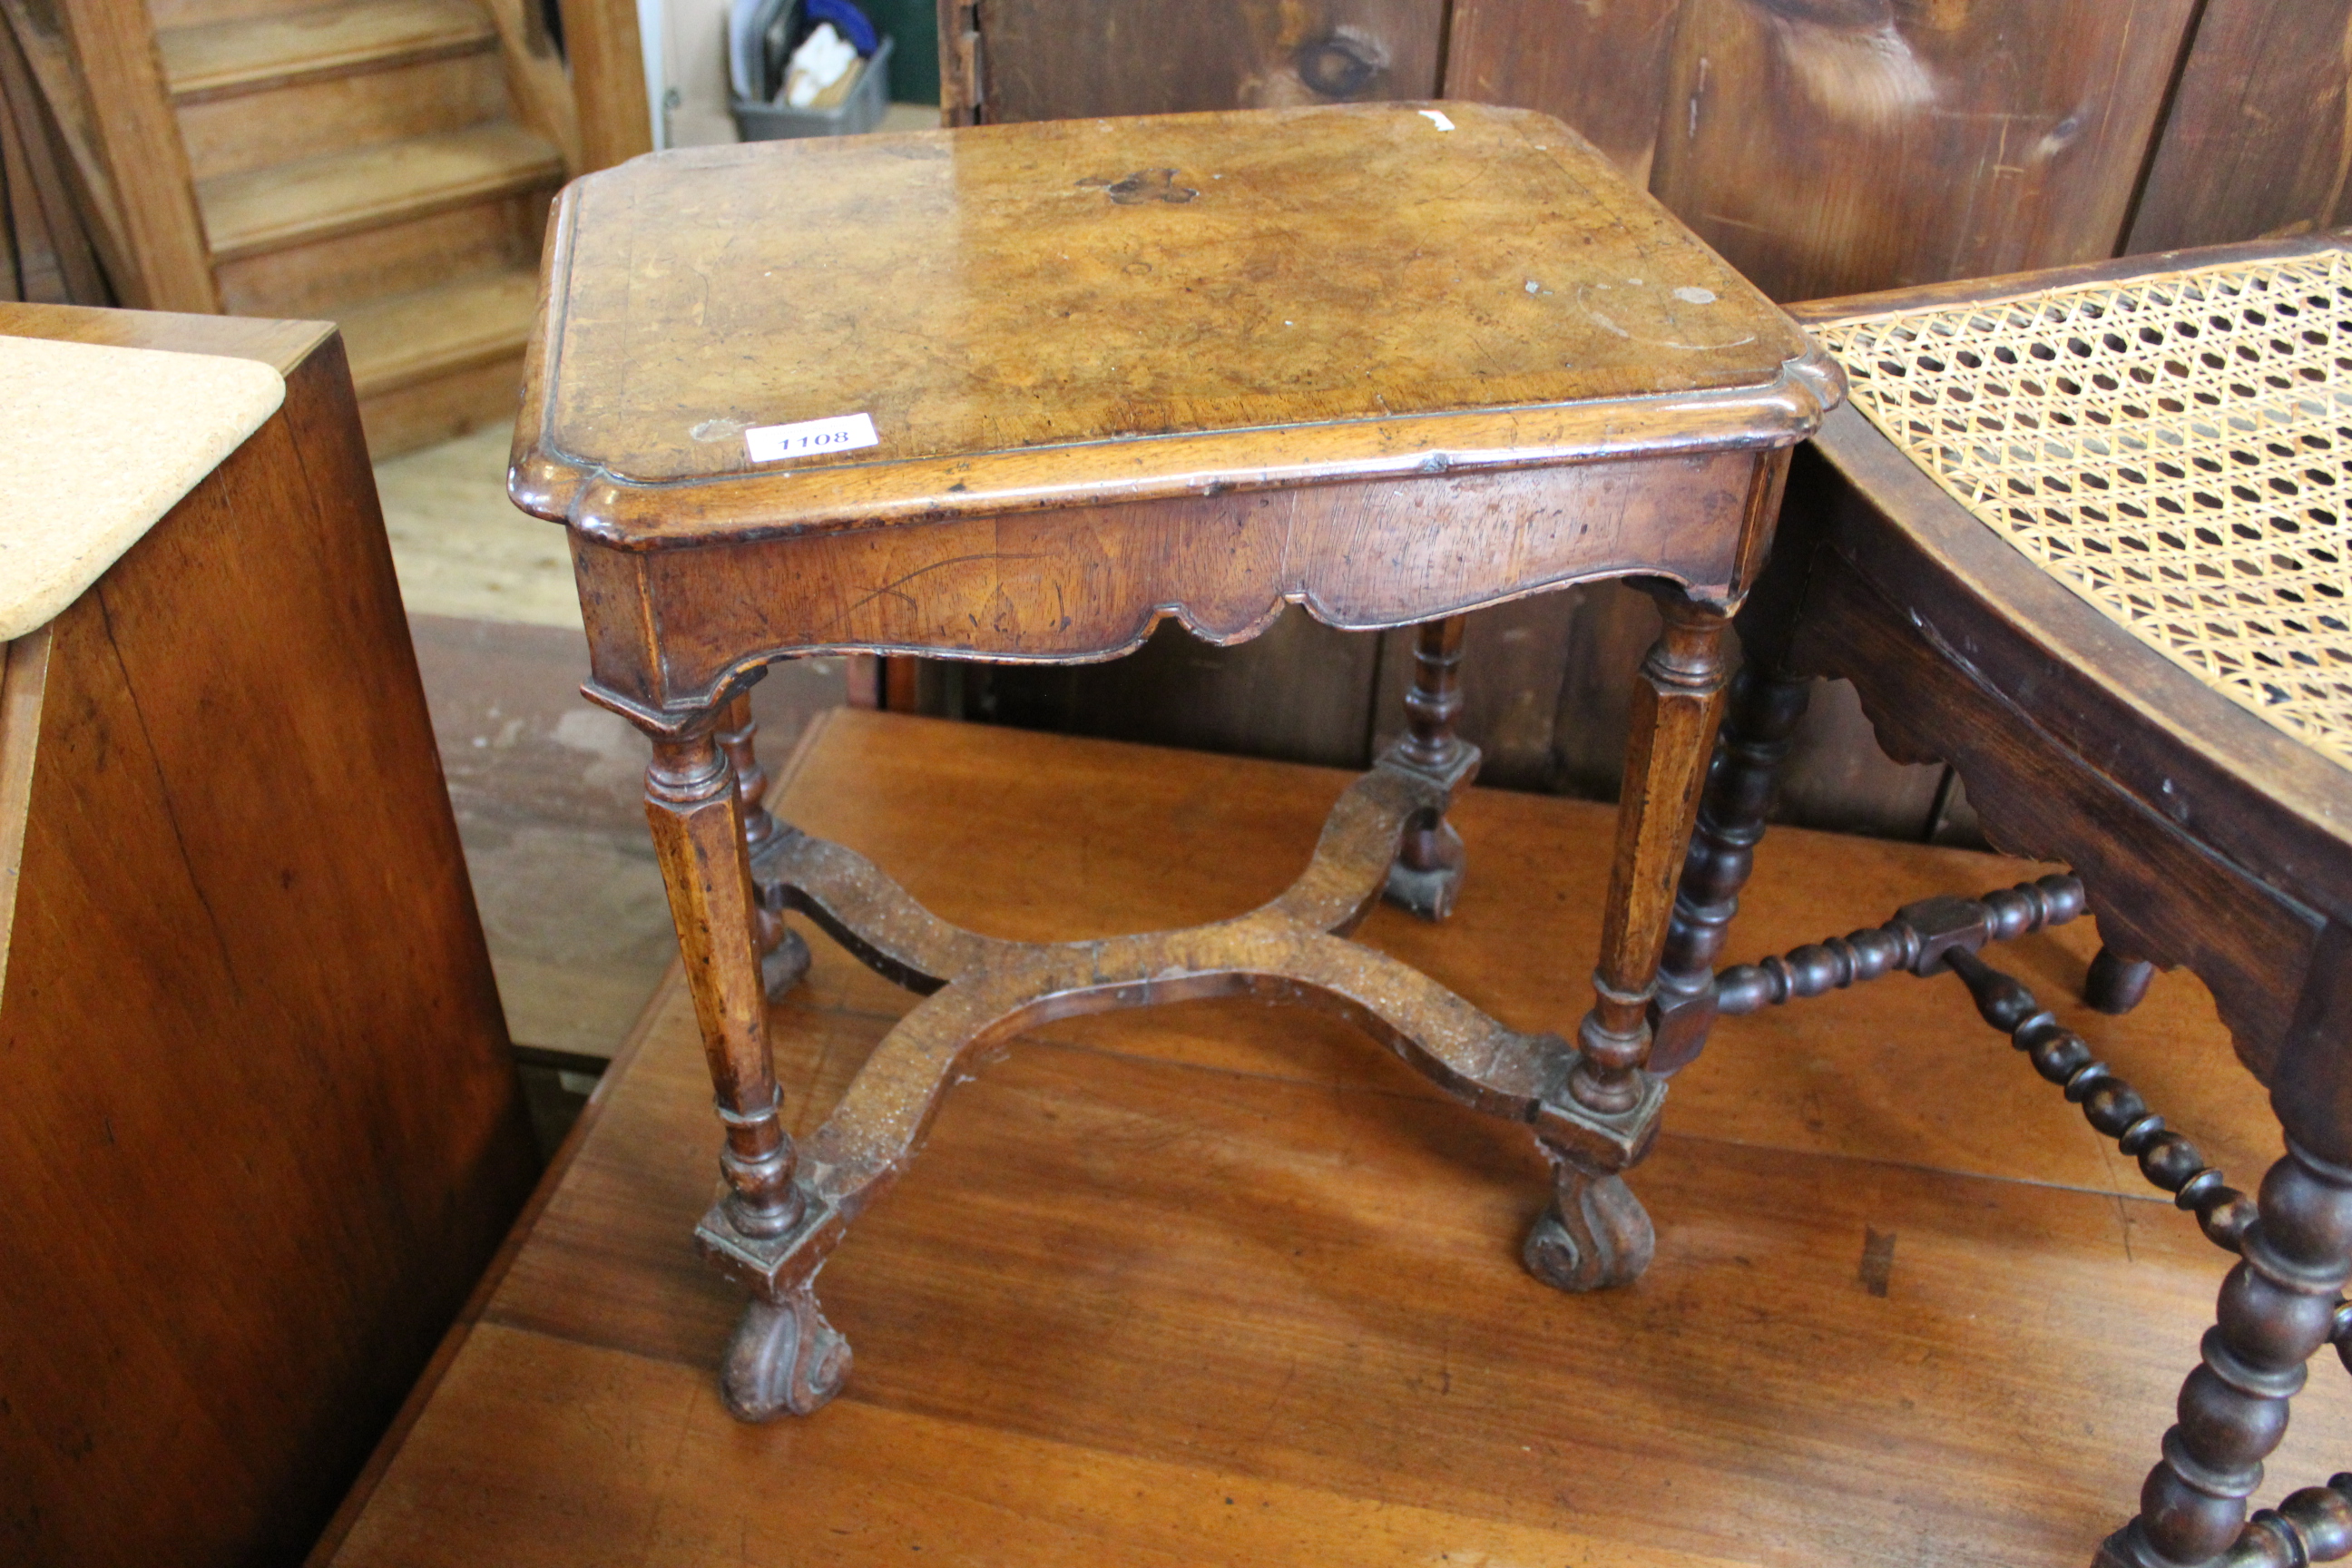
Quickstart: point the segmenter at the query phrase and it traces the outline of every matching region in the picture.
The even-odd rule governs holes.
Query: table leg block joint
[[[1409,731],[1384,753],[1383,763],[1424,773],[1444,782],[1447,801],[1475,774],[1480,752],[1454,733],[1463,705],[1459,668],[1465,617],[1456,616],[1422,626],[1415,636],[1415,679],[1405,699]],[[1406,827],[1386,880],[1384,895],[1389,901],[1426,921],[1443,921],[1453,911],[1465,872],[1467,857],[1460,836],[1440,811],[1418,813]]]
[[[1440,921],[1452,913],[1465,870],[1466,854],[1463,840],[1452,825],[1441,818],[1408,828],[1398,856],[1389,869],[1383,890],[1387,900],[1426,921]]]

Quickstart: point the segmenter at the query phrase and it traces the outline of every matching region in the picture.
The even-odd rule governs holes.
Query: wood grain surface
[[[829,1312],[859,1354],[847,1393],[814,1418],[746,1429],[722,1411],[715,1369],[740,1300],[693,1258],[686,1235],[711,1194],[716,1135],[688,999],[673,981],[603,1090],[534,1226],[316,1560],[347,1565],[966,1562],[991,1563],[1865,1563],[1934,1568],[2078,1561],[2126,1512],[2226,1261],[1973,1014],[1956,982],[1904,980],[1722,1026],[1711,1054],[1675,1079],[1666,1133],[1638,1179],[1659,1231],[1656,1264],[1632,1289],[1571,1299],[1526,1276],[1516,1246],[1550,1184],[1529,1141],[1462,1109],[1346,1027],[1305,1014],[1223,1002],[1068,1022],[1023,1039],[950,1097],[921,1163],[844,1247],[824,1276]],[[998,935],[1046,941],[1217,919],[1272,895],[1303,862],[1343,773],[845,712],[819,726],[768,797],[783,816],[874,857],[942,916]],[[1469,846],[1469,880],[1444,926],[1380,910],[1361,934],[1520,1027],[1562,1026],[1582,1011],[1612,827],[1606,807],[1479,790],[1449,813]],[[1731,959],[1869,924],[1927,890],[2000,887],[2040,868],[1980,855],[1788,832],[1767,838]],[[2276,1128],[2195,983],[2167,975],[2127,1019],[2059,1010],[2234,1177],[2276,1154]],[[772,1014],[791,1121],[807,1132],[909,999],[817,940],[811,980]],[[2264,1500],[2333,1469],[2352,1436],[2352,1393],[2331,1366],[2315,1368]],[[2098,942],[2087,921],[2000,951],[2047,998],[2069,995]]]
[[[0,306],[0,331],[262,360],[287,375],[284,405],[46,629],[10,646],[0,706],[0,867],[15,902],[0,1006],[0,1548],[12,1565],[262,1564],[297,1561],[362,1461],[527,1194],[536,1166],[492,976],[440,773],[339,341],[320,324]]]
[[[653,150],[654,139],[636,9],[633,5],[607,0],[562,0],[562,57],[570,76],[580,141],[580,158],[575,174],[603,169]]]
[[[978,102],[988,122],[1301,105],[1332,101],[1437,98],[1444,6],[1440,0],[1227,0],[1223,4],[1171,6],[1136,0],[989,0],[979,8]]]
[[[1778,298],[1799,299],[2099,258],[2112,254],[2189,8],[2186,0],[2086,5],[2063,0],[1995,6],[1940,5],[1898,8],[1882,4],[1819,7],[1775,0],[1694,0],[1682,23],[1655,184],[1663,198]]]
[[[232,85],[227,95],[179,101],[177,114],[194,179],[200,182],[249,173],[283,163],[288,154],[284,128],[289,119],[318,128],[305,139],[304,153],[316,157],[439,131],[451,125],[495,120],[508,112],[506,89],[496,55],[477,50],[394,68],[318,76],[277,88],[263,86],[274,112],[256,113],[252,95]],[[469,5],[458,4],[449,9],[488,29],[488,20]],[[236,62],[223,61],[224,73]]]
[[[358,148],[341,154],[207,180],[198,190],[214,258],[223,262],[331,237],[552,183],[563,174],[556,148],[512,123],[493,122]]]
[[[1678,28],[1652,186],[1660,198],[1773,298],[1789,300],[2094,259],[2115,254],[2193,0],[1945,0],[1899,5],[1888,0],[1686,0]]]
[[[496,34],[488,14],[464,0],[374,0],[368,5],[324,8],[158,31],[157,45],[175,102],[293,81],[340,77],[368,68],[475,54],[495,47]]]
[[[925,651],[1015,661],[1096,659],[1131,650],[1165,617],[1215,643],[1241,642],[1264,632],[1292,602],[1328,626],[1368,629],[1395,626],[1594,578],[1645,574],[1686,586],[1693,599],[1723,606],[1743,593],[1757,541],[1769,531],[1769,465],[1746,452],[1579,464],[1262,490],[1247,494],[1045,510],[906,527],[819,531],[683,549],[621,550],[575,533],[571,541],[599,696],[665,725],[712,700],[722,685],[761,660],[793,651]]]
[[[43,100],[41,88],[7,16],[0,13],[0,167],[6,171],[7,191],[0,208],[0,300],[95,304],[109,299],[107,281],[100,268],[98,235],[105,227],[98,215],[77,203],[72,152]]]
[[[1546,5],[1526,0],[1455,0],[1449,11],[1445,95],[1451,99],[1527,107],[1560,118],[1596,147],[1634,184],[1648,186],[1681,0],[1612,0],[1609,3]]]
[[[63,40],[72,70],[72,84],[47,81],[54,112],[68,116],[60,100],[71,92],[87,116],[77,128],[85,135],[91,163],[84,174],[108,187],[97,205],[110,208],[121,227],[122,252],[109,258],[110,281],[123,302],[142,309],[196,312],[218,310],[220,302],[206,255],[205,229],[189,180],[187,158],[172,109],[169,89],[146,9],[130,0],[79,0],[32,14],[40,31]]]
[[[2346,203],[2347,175],[2352,175],[2352,2],[2324,0],[2282,5],[2258,0],[2207,0],[2152,158],[2126,247],[2132,254],[2308,232],[2341,225],[2352,215]]]
[[[1813,378],[1807,342],[1764,299],[1556,122],[1521,110],[1364,106],[1049,123],[679,151],[574,184],[558,206],[511,485],[519,505],[610,542],[650,547],[738,534],[933,518],[1623,452],[1785,444],[1806,430],[1829,385]],[[761,458],[747,450],[746,428],[868,415],[874,447]]]

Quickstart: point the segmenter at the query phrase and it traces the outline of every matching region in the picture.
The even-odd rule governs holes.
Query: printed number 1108
[[[747,429],[743,435],[748,457],[755,463],[772,462],[812,455],[839,453],[878,445],[878,437],[869,414],[862,414]]]

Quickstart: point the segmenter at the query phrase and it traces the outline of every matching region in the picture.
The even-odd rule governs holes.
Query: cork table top
[[[273,367],[249,360],[0,335],[0,426],[8,436],[0,458],[0,641],[21,637],[53,619],[278,409],[285,395],[283,380]]]

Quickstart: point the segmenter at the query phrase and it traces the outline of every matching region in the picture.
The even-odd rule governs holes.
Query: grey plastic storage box
[[[761,104],[732,97],[731,107],[740,135],[743,141],[772,140],[846,135],[867,132],[880,123],[888,106],[888,64],[894,42],[887,35],[865,61],[861,78],[843,102],[827,110],[799,110],[782,103]]]

